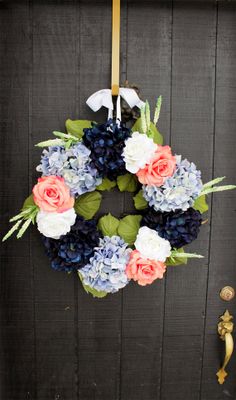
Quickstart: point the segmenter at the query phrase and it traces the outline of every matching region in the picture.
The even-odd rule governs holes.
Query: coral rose
[[[74,203],[74,198],[70,196],[70,191],[69,187],[65,183],[64,178],[52,175],[44,177],[38,179],[38,183],[33,187],[34,202],[39,206],[40,210],[48,212],[56,212],[61,213],[68,210],[73,207]]]
[[[144,286],[148,284],[151,284],[154,280],[158,279],[162,279],[166,269],[166,265],[162,262],[154,260],[148,259],[143,258],[139,251],[135,250],[131,253],[129,262],[126,268],[126,273],[129,279],[132,279],[138,283],[139,285]]]
[[[147,164],[144,168],[139,170],[136,175],[141,183],[147,185],[161,186],[165,182],[166,178],[171,177],[175,171],[176,165],[176,158],[172,155],[170,146],[158,146],[158,147],[154,155],[149,164]]]

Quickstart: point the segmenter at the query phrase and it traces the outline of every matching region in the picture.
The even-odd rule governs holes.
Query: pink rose
[[[144,286],[148,284],[151,284],[154,280],[158,279],[162,279],[166,269],[166,265],[162,262],[154,260],[148,259],[143,258],[139,251],[135,250],[131,253],[129,262],[126,268],[126,273],[129,279],[132,279],[138,283],[139,285]]]
[[[46,176],[38,179],[38,183],[33,188],[34,201],[39,207],[42,211],[51,212],[56,212],[61,213],[68,210],[73,207],[74,203],[74,199],[75,198],[71,197],[69,187],[65,183],[64,178],[55,176]]]
[[[172,155],[170,146],[158,146],[154,156],[151,160],[149,164],[147,164],[144,168],[139,170],[136,175],[137,175],[139,180],[142,184],[159,186],[163,185],[166,178],[172,176],[175,170],[176,166],[176,158]]]

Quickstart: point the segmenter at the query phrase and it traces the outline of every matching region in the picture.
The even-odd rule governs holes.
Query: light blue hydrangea
[[[201,178],[201,172],[197,169],[195,164],[185,159],[181,161],[181,156],[176,156],[176,170],[173,176],[166,179],[165,183],[160,187],[143,185],[143,195],[151,207],[152,207],[157,211],[168,212],[182,209],[181,210],[185,211],[193,205],[195,200],[199,195],[203,186]]]
[[[91,166],[90,151],[84,144],[78,143],[67,149],[61,146],[49,147],[48,150],[44,150],[41,157],[41,163],[36,169],[44,176],[54,175],[64,177],[66,183],[70,188],[71,194],[76,196],[84,193],[93,191],[102,181],[102,179],[99,175],[97,169]]]
[[[79,271],[83,279],[84,284],[99,291],[103,291],[109,293],[113,293],[126,286],[129,281],[125,272],[129,259],[131,250],[121,237],[117,236],[110,237],[106,236],[102,239],[100,239],[99,247],[95,248],[94,256],[90,258],[90,263],[86,265],[81,269]]]

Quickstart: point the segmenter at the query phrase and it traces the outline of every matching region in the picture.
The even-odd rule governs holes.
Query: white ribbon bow
[[[103,89],[94,93],[87,99],[86,104],[95,112],[99,110],[103,106],[108,108],[108,119],[113,117],[113,108],[112,93],[111,89]],[[139,108],[143,107],[145,104],[138,96],[134,89],[126,88],[119,88],[119,93],[117,99],[116,109],[117,117],[118,124],[121,120],[121,111],[120,96],[126,101],[128,105],[132,108],[136,106]]]

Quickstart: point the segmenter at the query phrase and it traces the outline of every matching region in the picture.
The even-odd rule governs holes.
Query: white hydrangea
[[[52,212],[39,211],[37,215],[37,220],[36,218],[38,230],[46,237],[55,239],[59,239],[63,235],[67,234],[70,230],[72,225],[74,225],[76,218],[76,214],[74,208],[72,208],[62,213]]]
[[[157,149],[157,145],[154,143],[152,138],[148,138],[147,134],[141,134],[138,132],[134,132],[130,138],[126,140],[124,149],[122,155],[126,164],[126,170],[134,174],[137,173],[139,169],[144,168],[146,164],[150,163],[151,160],[155,153]]]
[[[152,259],[158,261],[165,262],[166,258],[170,256],[171,252],[171,246],[169,241],[160,237],[156,231],[144,226],[139,229],[138,234],[136,240],[134,244],[136,248],[144,258]]]

